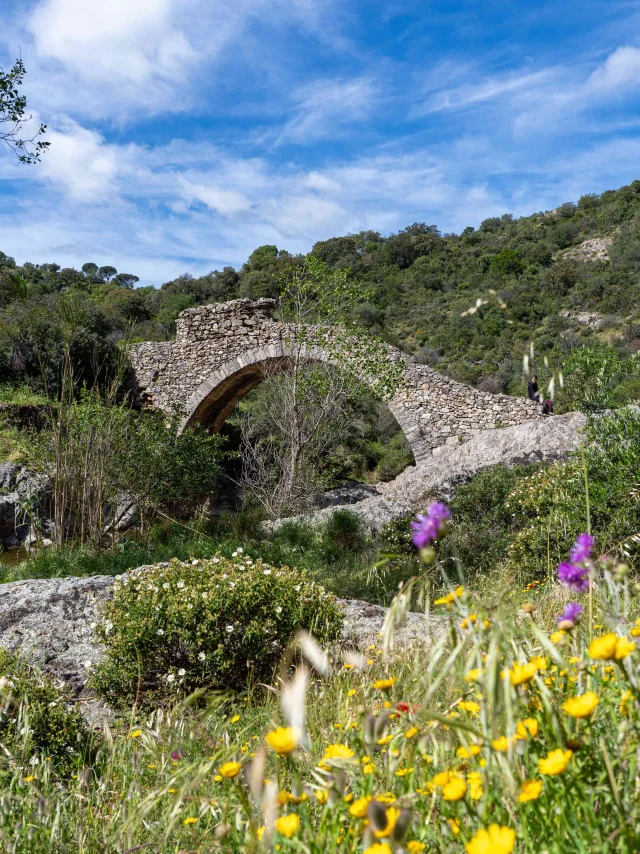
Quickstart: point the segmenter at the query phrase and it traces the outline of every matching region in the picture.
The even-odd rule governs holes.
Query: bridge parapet
[[[272,318],[273,300],[240,300],[188,309],[178,317],[176,340],[172,342],[150,342],[134,346],[132,356],[134,383],[140,404],[168,411],[178,406],[186,412],[185,423],[201,422],[217,430],[240,399],[263,380],[265,366],[286,365],[291,356],[292,326]],[[389,360],[404,362],[403,380],[389,406],[408,439],[417,460],[429,455],[436,447],[461,443],[479,431],[493,427],[514,425],[542,417],[540,405],[525,399],[484,393],[451,380],[396,348],[387,346]],[[351,365],[342,350],[339,359],[330,347],[314,346],[309,358],[341,364],[361,375],[356,355]]]

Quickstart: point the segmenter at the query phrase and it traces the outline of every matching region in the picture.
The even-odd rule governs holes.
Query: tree
[[[26,71],[22,58],[18,58],[10,70],[5,72],[0,66],[0,140],[5,142],[15,153],[21,163],[32,164],[39,160],[51,143],[38,138],[45,134],[47,126],[41,123],[32,137],[23,137],[22,132],[26,123],[31,120],[32,116],[26,114],[27,104],[26,95],[19,93]]]

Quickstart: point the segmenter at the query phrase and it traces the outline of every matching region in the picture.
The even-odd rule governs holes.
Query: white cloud
[[[510,74],[502,76],[488,78],[479,83],[469,83],[453,88],[439,90],[421,107],[416,107],[412,112],[412,116],[423,115],[436,112],[456,111],[497,99],[508,97],[537,88],[550,79],[556,73],[550,69],[545,69],[538,72],[519,74]]]
[[[628,87],[636,87],[640,85],[640,49],[629,46],[624,46],[615,50],[589,77],[585,85],[585,92],[600,95],[611,93],[615,94]]]
[[[37,55],[41,58],[57,60],[84,79],[107,81],[113,84],[125,82],[137,85],[147,84],[156,76],[167,78],[184,77],[184,65],[193,61],[196,55],[183,31],[177,26],[172,14],[172,0],[109,0],[103,3],[96,0],[41,0],[34,10],[28,22],[28,27],[33,36]]]
[[[43,157],[39,168],[44,178],[62,188],[72,200],[79,202],[102,203],[116,192],[115,178],[123,167],[123,160],[127,149],[106,145],[100,134],[82,127],[69,119],[60,124],[61,130],[49,130],[46,138],[51,144],[50,148]]]
[[[250,202],[243,194],[231,189],[223,189],[217,186],[209,184],[195,184],[180,177],[180,180],[186,199],[191,200],[195,199],[202,202],[209,208],[223,215],[232,216],[250,209]]]

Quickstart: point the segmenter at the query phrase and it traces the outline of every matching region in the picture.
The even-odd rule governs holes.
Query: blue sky
[[[51,148],[37,167],[20,166],[8,151],[0,151],[0,249],[18,260],[77,266],[90,260],[139,275],[142,283],[158,285],[186,271],[198,275],[227,264],[240,265],[256,246],[269,242],[293,252],[307,252],[316,240],[369,228],[386,234],[418,220],[437,224],[445,233],[506,212],[521,215],[640,179],[640,2],[470,2],[339,0],[31,0],[0,0],[0,64],[7,67],[20,49],[27,68],[26,91],[34,116],[49,124]]]

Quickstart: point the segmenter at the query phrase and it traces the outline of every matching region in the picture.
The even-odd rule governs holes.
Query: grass
[[[7,403],[19,405],[34,405],[47,404],[48,402],[45,396],[35,391],[26,384],[5,383],[0,383],[0,403]]]
[[[100,759],[70,779],[60,780],[43,756],[36,762],[3,760],[1,840],[11,854],[49,850],[59,852],[148,851],[305,852],[388,854],[392,851],[485,854],[637,851],[640,844],[640,803],[637,797],[637,757],[640,746],[640,654],[628,644],[626,656],[603,661],[590,656],[588,621],[557,638],[554,616],[568,596],[554,585],[506,591],[495,581],[450,597],[451,605],[431,606],[441,614],[442,634],[426,655],[422,648],[392,651],[383,637],[361,662],[336,656],[327,674],[283,671],[284,681],[246,693],[211,697],[205,709],[187,705],[145,716],[137,710],[107,734]],[[626,638],[638,611],[625,571],[600,563],[595,567],[596,637],[609,629]],[[265,740],[277,726],[303,725],[306,736],[291,753],[278,757]],[[562,707],[567,699],[592,691],[598,702],[584,718],[573,717]],[[502,844],[485,845],[483,830],[494,823],[501,829]],[[520,608],[527,598],[536,606],[531,617]],[[400,614],[403,602],[397,599],[393,610]]]

